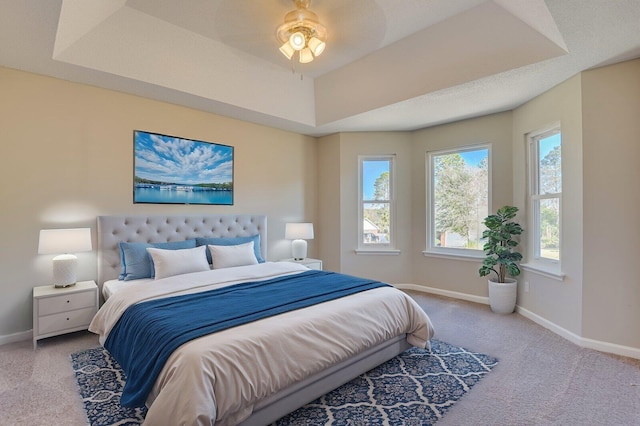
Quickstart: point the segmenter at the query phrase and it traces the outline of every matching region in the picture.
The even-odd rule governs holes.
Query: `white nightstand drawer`
[[[45,334],[62,331],[68,329],[84,326],[88,326],[96,313],[96,308],[94,307],[87,308],[50,315],[38,319],[39,322],[38,327],[39,333],[43,335]]]
[[[38,310],[40,316],[48,315],[62,312],[66,312],[82,308],[95,306],[95,293],[91,291],[87,291],[83,292],[64,294],[57,296],[42,298],[38,300]]]

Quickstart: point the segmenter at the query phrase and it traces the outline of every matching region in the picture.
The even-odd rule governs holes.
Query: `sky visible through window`
[[[561,133],[556,133],[556,134],[540,140],[539,148],[540,152],[539,155],[541,159],[545,158],[547,154],[555,148],[561,145]]]
[[[369,200],[373,199],[375,189],[374,186],[376,179],[384,172],[389,172],[389,160],[368,160],[363,162],[363,191],[365,200]]]
[[[460,152],[460,155],[464,160],[466,164],[473,167],[477,167],[482,159],[487,158],[487,150],[473,150],[471,151],[464,151]]]

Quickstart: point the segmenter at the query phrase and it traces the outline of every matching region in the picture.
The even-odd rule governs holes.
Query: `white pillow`
[[[255,255],[254,248],[254,241],[250,241],[250,242],[242,244],[226,246],[216,245],[207,245],[211,254],[213,269],[217,269],[240,266],[258,264],[258,261]]]
[[[188,249],[169,250],[154,248],[148,248],[146,249],[152,258],[155,271],[155,280],[171,276],[193,272],[205,271],[210,269],[206,255],[206,247],[201,246]]]

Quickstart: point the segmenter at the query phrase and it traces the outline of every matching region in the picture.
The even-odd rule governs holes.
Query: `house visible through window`
[[[491,157],[489,145],[476,146],[428,153],[427,165],[428,171],[427,199],[428,205],[428,236],[427,251],[455,254],[472,254],[482,250],[482,234],[485,227],[482,223],[489,212],[490,196]]]
[[[562,160],[561,147],[561,134],[559,125],[548,130],[533,133],[529,135],[530,193],[530,224],[532,244],[533,261],[539,261],[555,263],[560,263],[561,231]]]
[[[359,156],[360,181],[359,238],[359,248],[392,248],[395,244],[393,232],[394,211],[393,192],[394,168],[395,156],[389,155],[385,156]]]

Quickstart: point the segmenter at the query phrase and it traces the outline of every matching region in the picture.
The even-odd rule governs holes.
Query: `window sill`
[[[481,262],[484,258],[484,254],[474,254],[454,253],[444,252],[426,251],[422,251],[423,255],[426,257],[431,257],[448,259],[463,260],[468,261]]]
[[[526,264],[521,264],[520,267],[526,271],[530,272],[549,278],[559,281],[563,281],[565,276],[566,275],[556,268],[550,268],[545,265],[535,264],[530,263]]]
[[[356,249],[355,252],[358,255],[392,255],[397,256],[395,255],[400,255],[401,251],[396,249]]]

